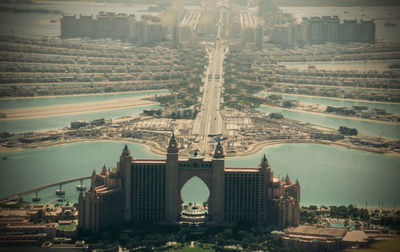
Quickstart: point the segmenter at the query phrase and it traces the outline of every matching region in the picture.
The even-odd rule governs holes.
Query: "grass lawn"
[[[353,250],[351,251],[364,252],[400,252],[400,236],[397,236],[396,238],[389,240],[384,241],[376,242],[371,245],[371,248],[358,250]]]
[[[65,231],[73,231],[75,227],[75,225],[73,224],[69,224],[71,225],[59,225],[58,229]]]
[[[182,249],[176,250],[172,250],[172,249],[168,251],[172,251],[189,252],[205,252],[216,251],[213,249],[204,249],[200,247],[197,245],[194,246],[194,248],[191,248],[189,245],[185,244],[185,245]]]

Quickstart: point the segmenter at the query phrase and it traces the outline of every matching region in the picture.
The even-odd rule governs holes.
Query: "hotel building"
[[[168,145],[166,159],[134,159],[126,145],[123,150],[116,168],[110,169],[103,168],[100,173],[93,172],[91,183],[91,188],[79,196],[79,228],[97,231],[101,228],[110,224],[118,224],[124,222],[153,222],[175,224],[181,221],[182,204],[181,189],[188,180],[195,176],[199,177],[209,188],[210,194],[207,202],[208,206],[208,214],[206,225],[223,225],[231,223],[242,222],[264,225],[271,225],[281,228],[298,225],[300,218],[300,185],[298,181],[292,183],[288,176],[282,180],[274,176],[265,154],[257,168],[231,168],[225,167],[225,158],[222,146],[219,142],[211,159],[200,157],[195,153],[192,157],[185,159],[179,159],[177,143],[173,135]]]

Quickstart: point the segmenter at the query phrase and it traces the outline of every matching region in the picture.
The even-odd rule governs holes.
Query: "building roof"
[[[0,210],[0,216],[3,217],[24,217],[28,215],[27,213],[28,211],[24,209],[13,209],[11,210]]]
[[[95,187],[96,192],[101,194],[115,191],[115,189],[113,188],[108,188],[107,186],[103,185],[101,186],[99,186]]]
[[[132,161],[132,163],[139,164],[162,164],[166,163],[166,160],[164,159],[136,159]]]
[[[231,168],[225,167],[224,171],[227,172],[259,172],[259,169],[255,168]]]
[[[347,231],[346,229],[342,228],[330,228],[318,227],[305,225],[301,225],[297,227],[290,227],[286,229],[285,230],[285,235],[297,235],[312,236],[329,237],[334,238],[338,237],[343,238]]]
[[[363,232],[365,231],[358,230],[355,230],[347,232],[343,239],[343,241],[352,242],[366,242],[368,238],[368,236]]]

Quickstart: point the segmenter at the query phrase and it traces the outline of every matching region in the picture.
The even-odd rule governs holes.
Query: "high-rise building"
[[[263,225],[273,225],[281,228],[298,225],[300,218],[300,185],[297,180],[294,184],[287,176],[282,180],[274,176],[265,154],[257,168],[231,168],[225,167],[225,158],[222,145],[218,142],[212,159],[206,159],[195,154],[191,158],[180,159],[178,153],[179,149],[174,136],[172,136],[168,146],[166,159],[134,159],[126,145],[115,168],[109,170],[105,168],[99,173],[92,173],[92,188],[79,196],[79,228],[96,231],[105,226],[112,223],[149,221],[173,224],[178,223],[181,219],[182,204],[181,189],[188,180],[195,176],[199,177],[209,188],[210,194],[208,201],[208,215],[207,224],[221,225],[238,222],[244,222]]]
[[[341,22],[337,16],[329,17],[331,16],[324,16],[322,17],[317,17],[303,18],[301,23],[297,24],[288,24],[275,26],[271,36],[271,41],[275,43],[280,43],[286,45],[293,46],[297,44],[317,44],[329,42],[336,43],[362,42],[369,43],[375,43],[375,24],[374,20],[367,21],[361,20],[358,23],[357,20],[344,20]]]
[[[75,14],[74,16],[63,15],[60,21],[61,27],[61,38],[80,37],[105,38],[112,38],[124,40],[135,41],[142,43],[160,42],[166,39],[166,28],[162,26],[159,18],[148,15],[142,15],[140,20],[136,20],[135,15],[119,14],[111,12],[100,12],[95,20],[92,16],[84,16],[80,15],[78,19]]]
[[[263,40],[264,34],[263,29],[261,25],[257,25],[256,30],[256,36],[255,40],[256,46],[258,50],[261,50],[263,46]]]
[[[172,32],[172,38],[173,46],[176,48],[178,48],[180,44],[179,39],[179,28],[178,24],[174,24]]]

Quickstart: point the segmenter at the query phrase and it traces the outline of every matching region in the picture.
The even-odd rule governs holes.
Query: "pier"
[[[77,185],[77,190],[85,190],[85,186],[83,184],[83,180],[86,180],[91,178],[91,176],[83,176],[85,177],[81,177],[63,180],[55,182],[40,186],[36,187],[5,197],[1,198],[0,201],[6,200],[6,199],[18,196],[27,195],[25,194],[33,193],[35,194],[33,198],[32,197],[32,201],[36,202],[40,201],[39,192],[40,191],[44,189],[57,186],[60,188],[56,190],[56,195],[65,195],[65,191],[62,191],[62,185],[68,184],[76,181],[80,181],[80,185]]]

